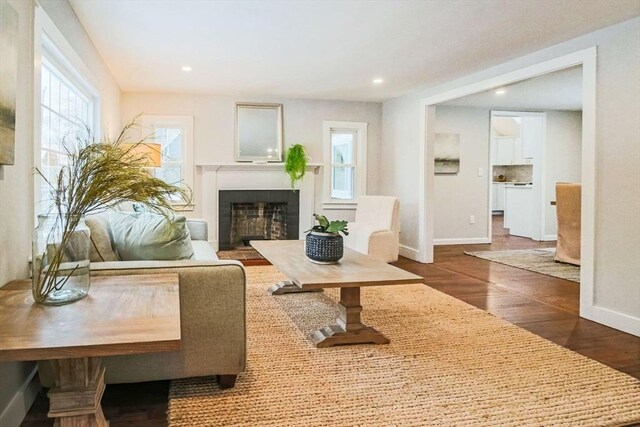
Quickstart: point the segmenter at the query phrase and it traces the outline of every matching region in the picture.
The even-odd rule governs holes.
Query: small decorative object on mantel
[[[347,226],[348,222],[343,220],[330,221],[323,215],[313,214],[318,224],[308,231],[305,241],[305,254],[311,261],[320,264],[335,264],[343,257],[344,249],[343,238],[340,234],[348,235]]]
[[[139,148],[146,143],[144,139],[132,144],[128,138],[128,132],[135,124],[131,121],[122,131],[116,139],[105,138],[101,141],[95,141],[88,129],[77,133],[74,141],[62,141],[67,160],[58,173],[51,177],[39,169],[35,170],[50,188],[51,208],[48,214],[39,216],[39,224],[35,231],[33,240],[32,289],[33,298],[37,303],[60,305],[79,300],[87,295],[90,287],[89,268],[91,239],[89,231],[84,222],[85,215],[101,212],[128,201],[144,204],[148,209],[169,218],[173,212],[171,197],[180,196],[188,204],[190,200],[190,190],[183,186],[169,184],[147,172],[148,158]]]
[[[304,146],[300,144],[296,144],[287,149],[285,164],[285,171],[289,176],[292,189],[295,189],[295,185],[297,181],[301,181],[305,174],[308,161],[308,158],[305,152]]]

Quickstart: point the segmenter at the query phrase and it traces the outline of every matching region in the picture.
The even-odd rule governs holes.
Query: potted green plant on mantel
[[[323,215],[313,214],[318,224],[313,227],[309,230],[305,240],[305,255],[313,262],[321,264],[335,264],[343,257],[344,249],[343,238],[340,234],[348,235],[347,226],[348,222],[344,220],[338,220],[330,221]]]
[[[115,140],[107,138],[96,142],[88,130],[82,131],[73,144],[68,140],[63,142],[68,160],[53,177],[36,168],[37,172],[50,188],[50,195],[53,207],[46,215],[39,215],[33,241],[32,290],[34,300],[38,303],[60,305],[79,300],[88,294],[90,283],[89,273],[91,240],[88,227],[84,223],[84,216],[106,210],[128,201],[140,203],[147,206],[150,210],[168,217],[173,211],[170,196],[180,195],[184,200],[190,200],[190,190],[182,186],[169,184],[153,176],[147,171],[148,155],[140,154],[142,145],[152,145],[143,140],[133,142],[128,140],[128,132],[136,123],[127,124]]]
[[[285,171],[289,176],[292,189],[295,189],[295,185],[297,181],[301,181],[305,175],[308,159],[303,145],[299,144],[295,144],[287,150],[285,162]]]

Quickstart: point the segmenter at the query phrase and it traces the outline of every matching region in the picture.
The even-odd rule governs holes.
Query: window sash
[[[331,158],[331,180],[330,196],[331,200],[350,201],[356,199],[357,162],[356,164],[357,154],[358,131],[350,129],[339,129],[331,128],[329,138],[331,146],[330,148]],[[339,162],[335,162],[335,149],[340,146],[349,146],[350,150],[351,162],[347,163]],[[346,175],[348,182],[346,183],[347,189],[340,189],[336,188],[336,173],[338,169],[346,170],[350,170],[351,174]],[[333,140],[335,135],[351,135],[351,140],[337,143]]]
[[[47,58],[43,57],[41,72],[40,109],[40,138],[39,145],[40,151],[36,163],[44,175],[51,181],[59,171],[61,167],[68,163],[68,155],[64,147],[74,148],[77,143],[76,136],[93,128],[93,115],[94,103],[82,90],[79,86],[65,76],[64,71],[56,67]],[[53,202],[50,197],[50,186],[42,179],[39,192],[37,199],[39,205],[36,210],[41,213],[49,212],[53,206]],[[55,163],[50,162],[52,158],[58,159]],[[54,90],[57,92],[54,97]]]
[[[193,116],[161,115],[143,115],[139,118],[141,137],[149,136],[149,141],[162,144],[161,167],[154,170],[153,174],[160,179],[164,179],[163,168],[179,168],[180,176],[178,182],[169,182],[170,184],[181,185],[193,189],[193,120]],[[178,210],[191,210],[195,207],[192,199],[190,205],[185,206],[186,201],[176,196],[170,199]],[[177,143],[179,138],[179,156],[166,156],[166,150]]]
[[[324,120],[323,125],[323,154],[325,166],[323,176],[323,209],[355,209],[358,197],[366,193],[367,181],[367,140],[368,124],[364,122],[336,121]],[[335,189],[335,181],[336,173],[340,173],[344,176],[346,172],[338,172],[341,168],[350,170],[347,192],[342,189]],[[340,143],[350,144],[351,152],[347,154],[344,148],[340,147]],[[342,187],[346,187],[342,175],[338,183]],[[346,134],[340,138],[339,134]]]

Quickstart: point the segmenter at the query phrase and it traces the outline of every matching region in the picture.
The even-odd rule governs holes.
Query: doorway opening
[[[419,261],[426,262],[433,262],[433,246],[436,238],[434,225],[436,221],[434,196],[435,192],[434,157],[434,147],[438,131],[436,120],[437,106],[446,102],[492,90],[496,96],[501,89],[520,82],[551,73],[576,67],[581,67],[582,80],[580,90],[582,96],[583,110],[580,121],[582,125],[580,153],[580,173],[582,188],[582,200],[580,204],[582,213],[581,238],[580,246],[582,267],[580,271],[580,313],[583,318],[594,318],[593,287],[594,274],[595,198],[595,100],[596,48],[591,48],[515,71],[457,88],[444,93],[423,99],[421,105],[425,109],[422,124],[425,137],[421,142],[422,154],[420,168],[421,183],[419,205],[420,244]],[[484,168],[477,168],[477,178],[483,178],[485,171],[490,170],[489,153],[486,153]],[[515,108],[510,111],[541,112],[525,108]],[[490,202],[491,190],[484,189],[488,204]],[[539,190],[550,195],[554,194],[541,185]],[[487,219],[487,232],[491,222]],[[469,223],[475,218],[469,217]],[[462,157],[460,163],[465,164]],[[489,233],[486,238],[491,238]]]

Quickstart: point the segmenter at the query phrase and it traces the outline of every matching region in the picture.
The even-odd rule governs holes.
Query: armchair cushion
[[[399,244],[399,204],[396,197],[382,196],[360,196],[356,212],[356,221],[348,224],[349,234],[345,239],[345,246],[385,262],[392,262],[398,260]]]

